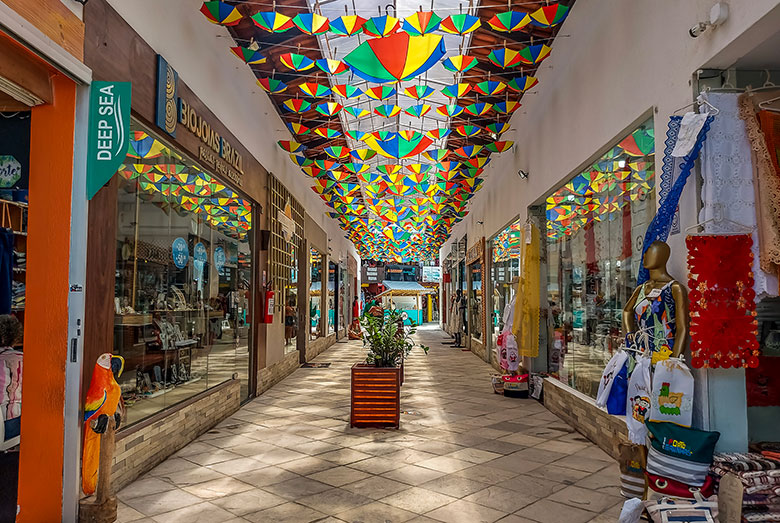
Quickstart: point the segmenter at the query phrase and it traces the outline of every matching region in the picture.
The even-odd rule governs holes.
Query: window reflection
[[[490,322],[488,328],[492,328],[494,344],[498,336],[504,328],[504,313],[507,306],[511,303],[516,291],[516,280],[519,276],[519,272],[521,252],[521,222],[517,220],[495,236],[491,243],[491,255],[492,265],[491,270],[493,286],[492,291],[492,308]]]
[[[322,336],[322,331],[320,327],[321,315],[322,281],[322,255],[315,249],[311,247],[310,254],[310,282],[309,325],[309,334],[311,341]]]

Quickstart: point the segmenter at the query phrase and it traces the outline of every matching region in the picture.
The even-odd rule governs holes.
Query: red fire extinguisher
[[[265,290],[263,302],[264,306],[263,310],[264,318],[265,323],[269,324],[273,323],[274,309],[274,290],[273,292],[270,282]]]

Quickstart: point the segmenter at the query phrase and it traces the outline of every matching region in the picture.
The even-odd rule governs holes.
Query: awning
[[[393,281],[385,280],[381,283],[386,287],[385,291],[377,295],[376,297],[381,297],[385,295],[400,296],[414,296],[435,293],[435,289],[425,288],[417,282],[407,281]]]

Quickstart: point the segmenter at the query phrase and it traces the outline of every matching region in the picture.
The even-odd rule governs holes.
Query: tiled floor
[[[506,398],[493,394],[489,379],[492,368],[470,353],[441,344],[448,338],[436,328],[420,329],[418,336],[432,348],[427,356],[416,350],[405,365],[406,379],[402,389],[402,420],[400,430],[349,429],[349,367],[363,358],[360,343],[339,342],[316,359],[333,363],[329,369],[301,369],[119,493],[119,521],[210,523],[231,522],[415,523],[432,522],[456,523],[529,522],[549,523],[616,522],[622,501],[618,494],[618,468],[608,456],[535,401]]]

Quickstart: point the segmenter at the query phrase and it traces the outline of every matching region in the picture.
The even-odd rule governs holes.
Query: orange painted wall
[[[31,135],[26,300],[24,341],[23,406],[18,503],[21,507],[18,522],[36,523],[60,521],[62,512],[65,375],[68,341],[68,298],[71,196],[73,164],[76,87],[72,80],[55,72],[53,83],[54,103],[31,109]]]

